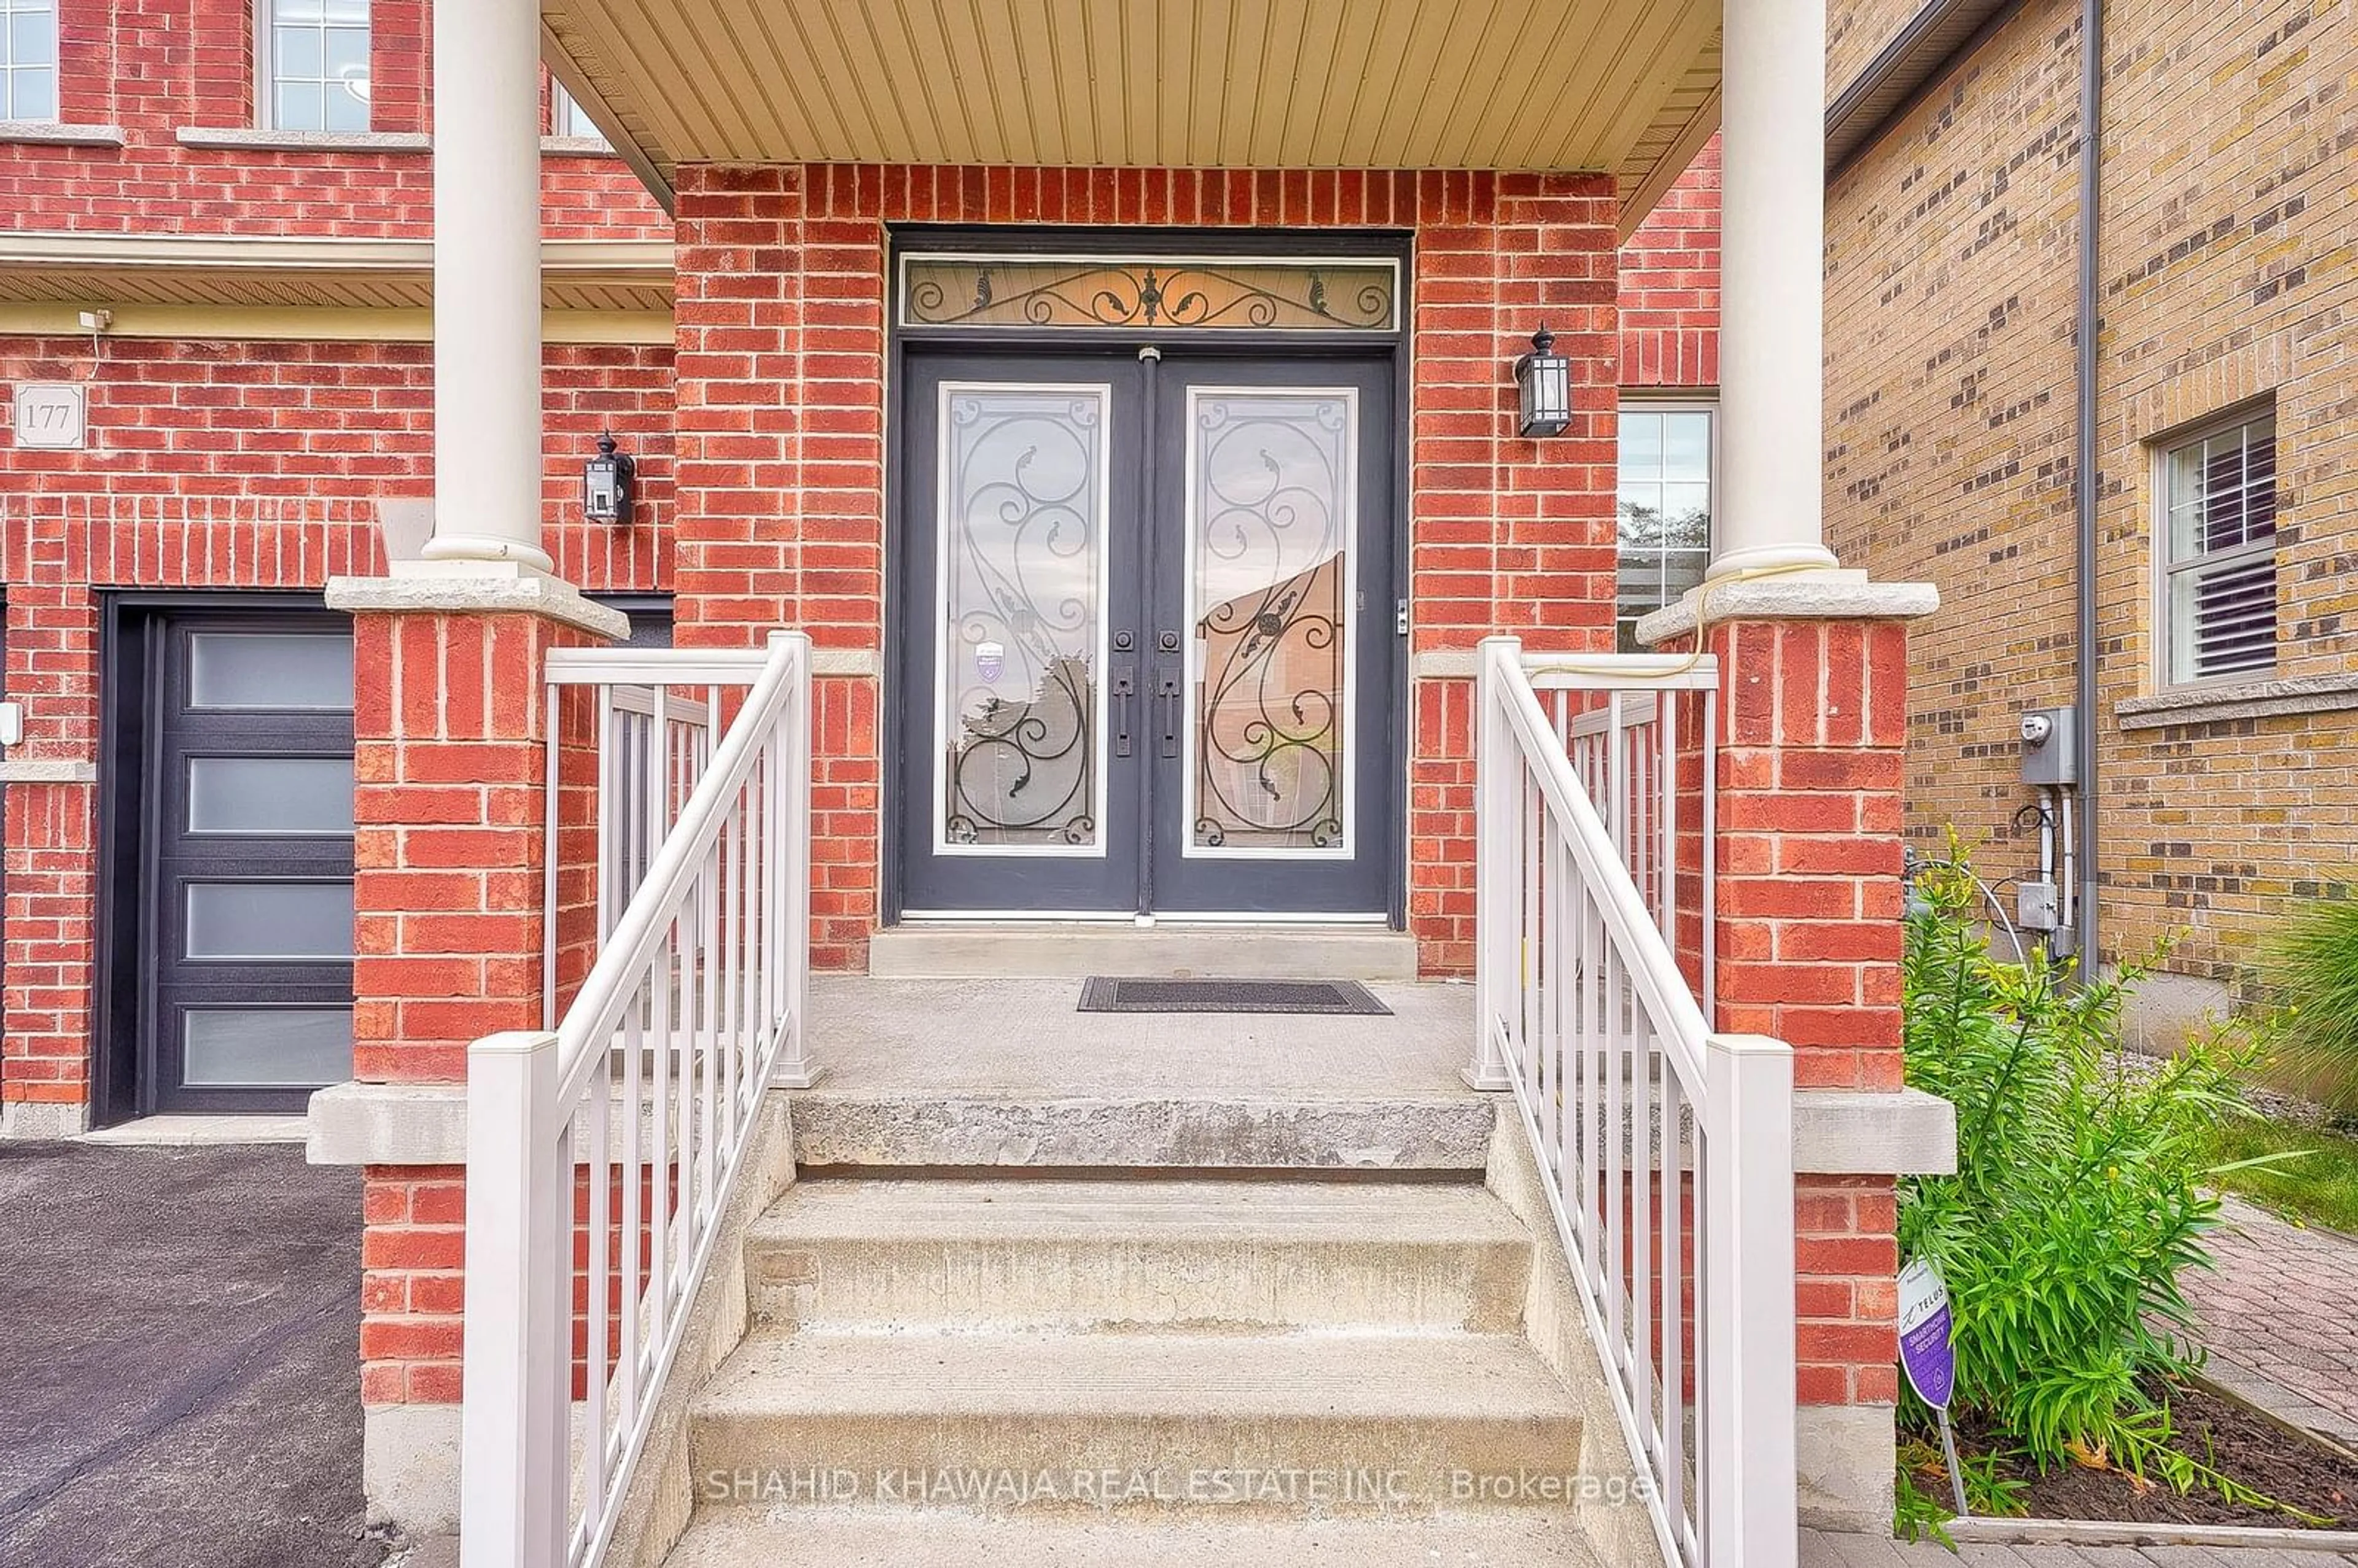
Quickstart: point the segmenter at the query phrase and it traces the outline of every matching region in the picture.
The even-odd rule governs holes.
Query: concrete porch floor
[[[1082,982],[1077,979],[924,979],[815,974],[810,980],[814,1052],[830,1069],[823,1087],[837,1094],[911,1092],[1025,1097],[1205,1094],[1225,1098],[1386,1098],[1402,1095],[1469,1096],[1457,1073],[1470,1056],[1474,989],[1465,983],[1370,983],[1368,988],[1393,1015],[1078,1012]]]
[[[1472,988],[1463,984],[1370,983],[1392,1016],[1080,1013],[1078,979],[909,979],[819,974],[811,978],[811,1052],[827,1076],[795,1098],[797,1158],[802,1164],[1285,1167],[1481,1170],[1496,1107],[1458,1079],[1472,1039]]]

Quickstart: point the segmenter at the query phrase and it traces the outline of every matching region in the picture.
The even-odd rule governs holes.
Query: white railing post
[[[1791,1052],[1783,1042],[1758,1036],[1714,1034],[1706,1038],[1702,1243],[1703,1377],[1706,1562],[1714,1568],[1790,1568],[1797,1562],[1795,1444],[1796,1440],[1795,1255]]]
[[[808,1088],[824,1074],[811,1062],[806,1023],[806,1001],[811,933],[809,909],[812,870],[810,790],[813,687],[811,644],[806,633],[773,633],[771,647],[791,646],[794,673],[784,731],[784,773],[780,817],[772,831],[775,864],[782,869],[777,898],[782,927],[777,960],[784,964],[781,1014],[777,1025],[789,1033],[770,1081],[776,1087]]]
[[[1515,921],[1502,902],[1512,885],[1506,868],[1508,813],[1518,811],[1522,769],[1505,730],[1498,685],[1502,668],[1520,672],[1520,642],[1510,636],[1485,638],[1478,646],[1470,741],[1475,760],[1476,930],[1475,940],[1476,1035],[1470,1063],[1461,1073],[1466,1084],[1479,1090],[1503,1090],[1512,1086],[1495,1033],[1509,998],[1518,994]]]
[[[552,1032],[513,1032],[478,1039],[469,1053],[466,1291],[461,1444],[462,1568],[549,1568],[565,1561],[568,1516],[571,1154],[557,1101],[558,1041]]]

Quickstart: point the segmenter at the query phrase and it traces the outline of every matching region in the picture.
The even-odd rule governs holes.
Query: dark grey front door
[[[1134,344],[1096,351],[908,351],[901,407],[902,563],[897,625],[900,856],[903,913],[1385,914],[1407,767],[1393,735],[1402,642],[1396,635],[1393,362],[1384,354],[1257,354]]]

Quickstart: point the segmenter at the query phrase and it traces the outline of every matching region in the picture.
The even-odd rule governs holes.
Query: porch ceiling
[[[541,0],[545,51],[556,74],[666,200],[679,164],[697,162],[853,162],[1069,166],[1598,170],[1617,175],[1626,204],[1647,206],[1717,124],[1719,6],[1715,0],[1573,0],[1511,6],[1487,0],[969,0],[946,6],[920,0]]]

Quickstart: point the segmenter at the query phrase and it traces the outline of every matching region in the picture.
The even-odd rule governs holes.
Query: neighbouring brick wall
[[[1620,383],[1626,388],[1708,388],[1718,380],[1721,155],[1719,138],[1715,135],[1621,248],[1619,264]]]
[[[1829,5],[1827,12],[1827,46],[1826,94],[1829,103],[1835,100],[1926,5],[1926,0],[1855,0],[1852,3]]]
[[[678,199],[679,640],[745,643],[778,624],[806,628],[821,647],[881,648],[886,573],[883,549],[885,224],[903,221],[1399,228],[1416,232],[1410,516],[1415,650],[1468,646],[1491,630],[1519,631],[1536,645],[1606,646],[1611,622],[1616,342],[1614,208],[1609,181],[1585,176],[888,168],[683,168]],[[859,966],[880,908],[878,694],[873,680],[839,678],[820,683],[815,786],[815,959],[833,968]],[[1469,683],[1425,680],[1416,692],[1411,804],[1411,921],[1429,971],[1469,967],[1472,911]],[[1567,435],[1539,444],[1515,438],[1506,366],[1543,318],[1574,363],[1579,421]]]
[[[2358,858],[2357,795],[2342,776],[2358,725],[2346,711],[2124,731],[2114,705],[2156,690],[2153,441],[2250,398],[2274,395],[2279,443],[2279,676],[2346,675],[2357,636],[2350,533],[2358,515],[2358,413],[2349,390],[2358,363],[2358,286],[2346,239],[2357,215],[2358,104],[2344,89],[2358,62],[2358,19],[2343,9],[2192,12],[2144,0],[2108,7],[2099,388],[2099,555],[2104,937],[2106,957],[2139,956],[2166,933],[2184,931],[2172,968],[2227,979],[2284,901]],[[2031,793],[2019,784],[2014,719],[2021,708],[2072,701],[2072,325],[2080,68],[2075,6],[2062,0],[2027,6],[1829,188],[1828,535],[1845,563],[1942,587],[1942,612],[1917,630],[1909,783],[1911,836],[1930,843],[1954,823],[1994,876],[2036,866],[2036,835],[2008,827]]]
[[[425,239],[430,236],[431,159],[423,152],[184,148],[176,138],[180,128],[245,128],[254,124],[252,12],[246,0],[59,0],[60,116],[69,123],[114,124],[126,134],[124,148],[0,145],[0,205],[16,215],[11,226],[47,231]],[[544,163],[544,224],[551,238],[668,238],[671,226],[660,208],[616,158],[553,157]],[[375,0],[372,6],[372,120],[377,131],[414,132],[430,129],[428,0]]]
[[[90,386],[90,450],[25,452],[0,442],[0,579],[7,582],[6,698],[26,704],[26,741],[10,752],[16,761],[93,763],[103,690],[98,663],[98,592],[109,589],[319,589],[329,576],[382,570],[374,527],[376,500],[431,492],[430,349],[423,344],[110,341],[94,364],[88,340],[0,338],[0,380],[73,379]],[[546,352],[546,536],[564,575],[591,589],[659,589],[668,585],[670,348],[553,345]],[[16,782],[6,788],[5,1044],[0,1051],[0,1098],[79,1105],[88,1098],[96,871],[93,786]],[[579,463],[608,423],[641,458],[641,521],[628,532],[591,526],[579,517]]]

